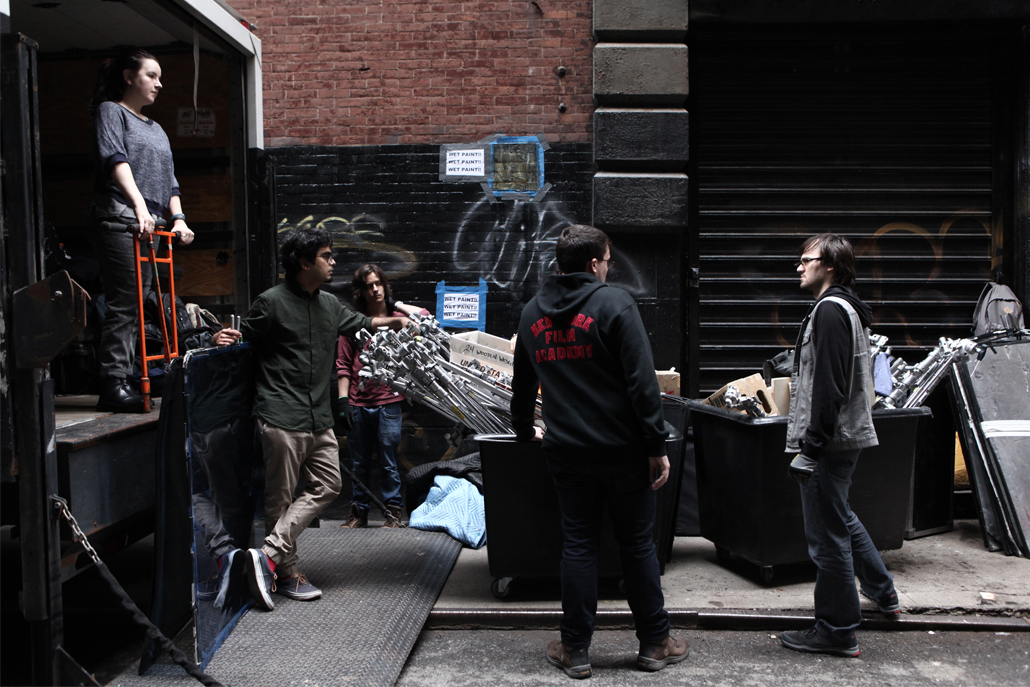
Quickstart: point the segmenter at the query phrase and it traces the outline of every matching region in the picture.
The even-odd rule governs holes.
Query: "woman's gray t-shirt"
[[[118,162],[128,162],[136,184],[151,212],[160,215],[166,215],[170,198],[180,194],[174,171],[173,159],[168,138],[161,126],[151,119],[143,120],[121,105],[111,100],[100,104],[95,113],[93,127],[95,146],[95,192],[125,205],[131,206],[111,177],[111,171]]]

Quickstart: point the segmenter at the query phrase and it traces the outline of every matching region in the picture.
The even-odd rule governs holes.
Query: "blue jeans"
[[[860,449],[823,454],[807,487],[800,487],[809,555],[818,568],[815,590],[815,613],[819,634],[840,642],[847,641],[861,622],[860,602],[854,579],[857,575],[863,591],[874,599],[881,600],[894,591],[893,577],[886,569],[879,554],[864,527],[849,506],[848,496]]]
[[[561,642],[570,649],[588,648],[591,641],[597,608],[597,584],[603,511],[608,510],[619,546],[628,602],[634,618],[637,638],[642,642],[657,644],[664,640],[670,630],[669,616],[665,609],[658,562],[652,534],[656,510],[656,497],[651,485],[648,460],[645,456],[625,457],[617,462],[563,459],[559,450],[546,452],[547,463],[557,491],[564,538],[561,566],[562,607]]]
[[[402,420],[401,402],[396,402],[376,407],[353,406],[354,425],[348,434],[347,442],[356,478],[371,489],[375,487],[369,484],[373,451],[377,450],[380,461],[380,482],[381,500],[388,506],[401,506],[402,501],[400,491],[401,484],[397,459],[401,436]],[[360,511],[367,512],[371,506],[370,498],[358,485],[353,484],[352,502]]]

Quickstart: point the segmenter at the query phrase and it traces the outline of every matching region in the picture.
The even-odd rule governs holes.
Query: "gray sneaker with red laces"
[[[295,600],[308,601],[321,598],[322,594],[321,590],[309,582],[304,573],[299,572],[289,577],[278,579],[275,591],[279,594]]]

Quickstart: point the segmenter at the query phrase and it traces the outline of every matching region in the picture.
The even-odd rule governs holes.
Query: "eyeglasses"
[[[316,257],[318,257],[322,258],[328,262],[329,261],[333,259],[332,251],[326,251],[322,253],[321,253]]]
[[[598,261],[602,261],[607,263],[609,269],[614,269],[615,267],[615,263],[614,259],[604,259],[602,258]]]
[[[803,257],[799,259],[801,260],[794,262],[795,268],[799,267],[803,265],[807,266],[811,262],[816,261],[820,261],[824,258],[820,257]]]

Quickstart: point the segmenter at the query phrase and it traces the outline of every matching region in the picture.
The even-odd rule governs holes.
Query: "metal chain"
[[[55,495],[51,495],[50,498],[53,502],[54,506],[67,521],[74,535],[74,541],[81,543],[93,562],[97,564],[101,562],[99,556],[78,524],[76,520],[70,511],[67,501],[62,497]]]
[[[205,685],[215,687],[221,687],[221,683],[203,671],[200,666],[192,661],[169,639],[147,617],[132,600],[97,554],[71,513],[67,501],[58,495],[49,495],[54,507],[67,521],[73,532],[75,541],[81,543],[95,564],[99,574],[103,577],[119,600],[119,605],[131,614],[135,623],[146,630],[147,636],[159,646],[170,654],[174,662],[182,667],[189,675]]]

